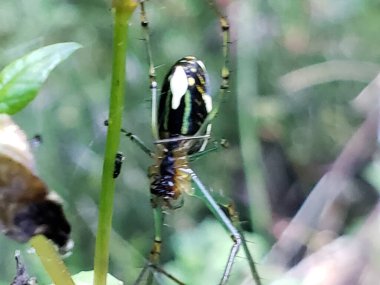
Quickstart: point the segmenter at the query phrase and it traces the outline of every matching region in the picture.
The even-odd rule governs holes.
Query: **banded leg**
[[[121,132],[140,148],[143,152],[147,154],[148,156],[153,157],[154,154],[146,145],[139,137],[135,135],[130,132],[125,131],[127,130],[121,129]]]
[[[154,266],[158,266],[160,259],[161,250],[162,238],[162,228],[164,220],[164,215],[162,210],[160,206],[153,205],[154,223],[155,233],[153,245],[151,251],[150,250],[149,263]],[[149,272],[147,284],[152,284],[153,280],[153,273],[154,273],[151,269]]]
[[[154,205],[154,198],[152,198],[152,202],[154,219],[154,230],[155,228],[154,240],[152,248],[150,252],[149,259],[142,270],[134,284],[137,285],[141,283],[146,273],[148,272],[148,278],[146,284],[148,285],[152,284],[153,280],[153,272],[150,268],[158,267],[160,257],[162,238],[162,228],[164,219],[164,215],[162,209],[158,205]]]
[[[223,41],[222,45],[224,62],[221,71],[221,83],[218,96],[216,103],[206,118],[196,135],[204,133],[207,127],[215,117],[218,114],[221,103],[224,100],[225,94],[229,87],[229,74],[230,76],[229,67],[229,59],[230,47],[229,49],[230,41],[230,28],[228,20],[226,16],[222,15],[218,9],[213,1],[209,1],[210,5],[216,12],[219,18],[220,25],[222,33],[222,37]]]
[[[127,137],[135,144],[145,153],[149,156],[152,157],[153,157],[153,153],[140,138],[132,133],[127,131],[123,128],[121,128],[120,131],[123,134]],[[105,120],[104,123],[105,126],[108,126],[108,120]]]
[[[147,280],[145,284],[149,285],[153,283],[154,273],[157,272],[164,275],[170,279],[174,282],[179,285],[184,285],[184,283],[179,280],[175,277],[161,268],[159,265],[161,251],[162,237],[162,228],[164,220],[164,216],[163,211],[160,205],[155,204],[154,198],[152,198],[152,202],[154,219],[154,224],[155,232],[153,245],[150,253],[148,262],[145,265],[134,284],[137,285],[141,283],[147,272],[148,274]]]
[[[174,282],[179,285],[184,285],[186,284],[182,282],[178,279],[169,273],[164,270],[160,267],[151,264],[150,267],[157,272],[164,275],[168,278],[172,280]]]
[[[224,272],[219,284],[222,285],[226,284],[229,278],[232,269],[233,263],[235,259],[241,244],[241,236],[238,230],[234,227],[232,223],[218,205],[209,192],[197,176],[190,168],[186,170],[191,177],[193,182],[194,182],[199,193],[195,195],[203,200],[212,213],[213,213],[222,224],[225,229],[229,232],[233,241],[233,244],[225,267]]]
[[[234,204],[231,200],[231,199],[221,196],[216,193],[214,194],[213,192],[213,197],[221,207],[223,207],[226,211],[228,216],[241,235],[242,237],[242,246],[245,254],[247,258],[251,273],[252,277],[256,284],[257,285],[261,285],[261,279],[256,268],[256,266],[252,256],[248,248],[248,246],[243,234],[243,231],[241,227],[239,215],[235,208]]]
[[[251,272],[256,285],[260,285],[262,284],[256,269],[255,264],[252,257],[250,253],[246,242],[244,238],[241,230],[240,223],[238,215],[233,206],[230,202],[226,203],[226,202],[219,199],[221,207],[226,207],[230,220],[226,215],[216,201],[197,176],[190,168],[187,171],[191,177],[196,187],[194,196],[199,198],[204,201],[206,205],[215,216],[217,219],[230,234],[234,244],[231,249],[224,271],[222,278],[219,284],[221,285],[226,284],[230,275],[235,258],[241,245],[247,257]]]
[[[228,148],[228,141],[224,139],[221,139],[221,140],[213,142],[213,146],[206,149],[202,151],[197,152],[190,155],[189,156],[189,161],[192,162],[212,152],[221,150],[219,149],[222,148]]]
[[[140,0],[140,18],[141,26],[143,31],[143,35],[146,46],[148,56],[149,66],[149,75],[152,104],[151,117],[151,125],[153,138],[157,141],[159,137],[158,135],[157,122],[157,85],[156,78],[155,69],[153,61],[152,52],[150,46],[149,21],[148,21],[145,9],[145,0]]]

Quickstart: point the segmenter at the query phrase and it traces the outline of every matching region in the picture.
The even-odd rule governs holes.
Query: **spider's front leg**
[[[132,133],[127,131],[123,128],[121,128],[120,131],[123,134],[128,138],[145,153],[149,156],[152,157],[153,157],[153,151],[149,149],[145,143],[137,136]],[[108,120],[105,120],[104,123],[105,126],[108,126]]]

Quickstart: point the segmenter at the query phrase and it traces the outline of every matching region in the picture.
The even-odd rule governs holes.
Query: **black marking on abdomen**
[[[175,180],[175,159],[173,156],[172,150],[168,150],[161,162],[159,168],[159,173],[154,179],[150,186],[150,190],[152,194],[160,197],[169,198],[173,198],[175,195],[174,187],[175,185],[174,178]],[[174,146],[170,147],[174,149]]]

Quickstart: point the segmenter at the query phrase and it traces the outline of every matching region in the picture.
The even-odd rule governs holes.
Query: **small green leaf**
[[[66,43],[60,43],[47,46],[34,51],[21,58],[16,60],[4,68],[0,74],[0,113],[14,114],[24,108],[37,94],[43,83],[47,78],[49,74],[58,64],[69,56],[76,50],[82,46],[77,43],[70,42]]]
[[[92,271],[82,271],[73,276],[72,277],[76,285],[93,285],[93,280],[94,272]],[[107,285],[123,285],[123,282],[116,279],[116,278],[109,274],[107,274]]]

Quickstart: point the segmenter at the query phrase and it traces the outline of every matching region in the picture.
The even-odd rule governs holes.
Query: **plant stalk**
[[[243,0],[239,2],[239,18],[237,26],[238,31],[237,52],[237,93],[240,139],[243,162],[250,208],[251,220],[255,231],[266,236],[271,225],[271,214],[269,201],[266,189],[260,142],[258,137],[257,118],[255,115],[255,102],[258,98],[257,75],[257,66],[256,51],[253,47],[258,45],[254,43],[255,37],[254,25],[248,25],[246,24],[255,22],[256,18],[254,11],[257,11],[258,5],[257,1],[248,2]]]
[[[47,238],[42,235],[38,235],[30,238],[30,243],[35,250],[41,261],[45,269],[55,285],[75,285],[68,270],[59,255],[51,242]]]
[[[113,175],[115,157],[119,147],[120,141],[120,133],[124,103],[126,59],[128,22],[137,5],[134,0],[114,0],[112,4],[113,6],[114,26],[112,76],[109,110],[108,127],[102,177],[102,185],[100,197],[98,224],[95,253],[94,270],[94,285],[106,285],[106,279],[108,271],[109,261],[109,245],[112,219],[115,183]]]

